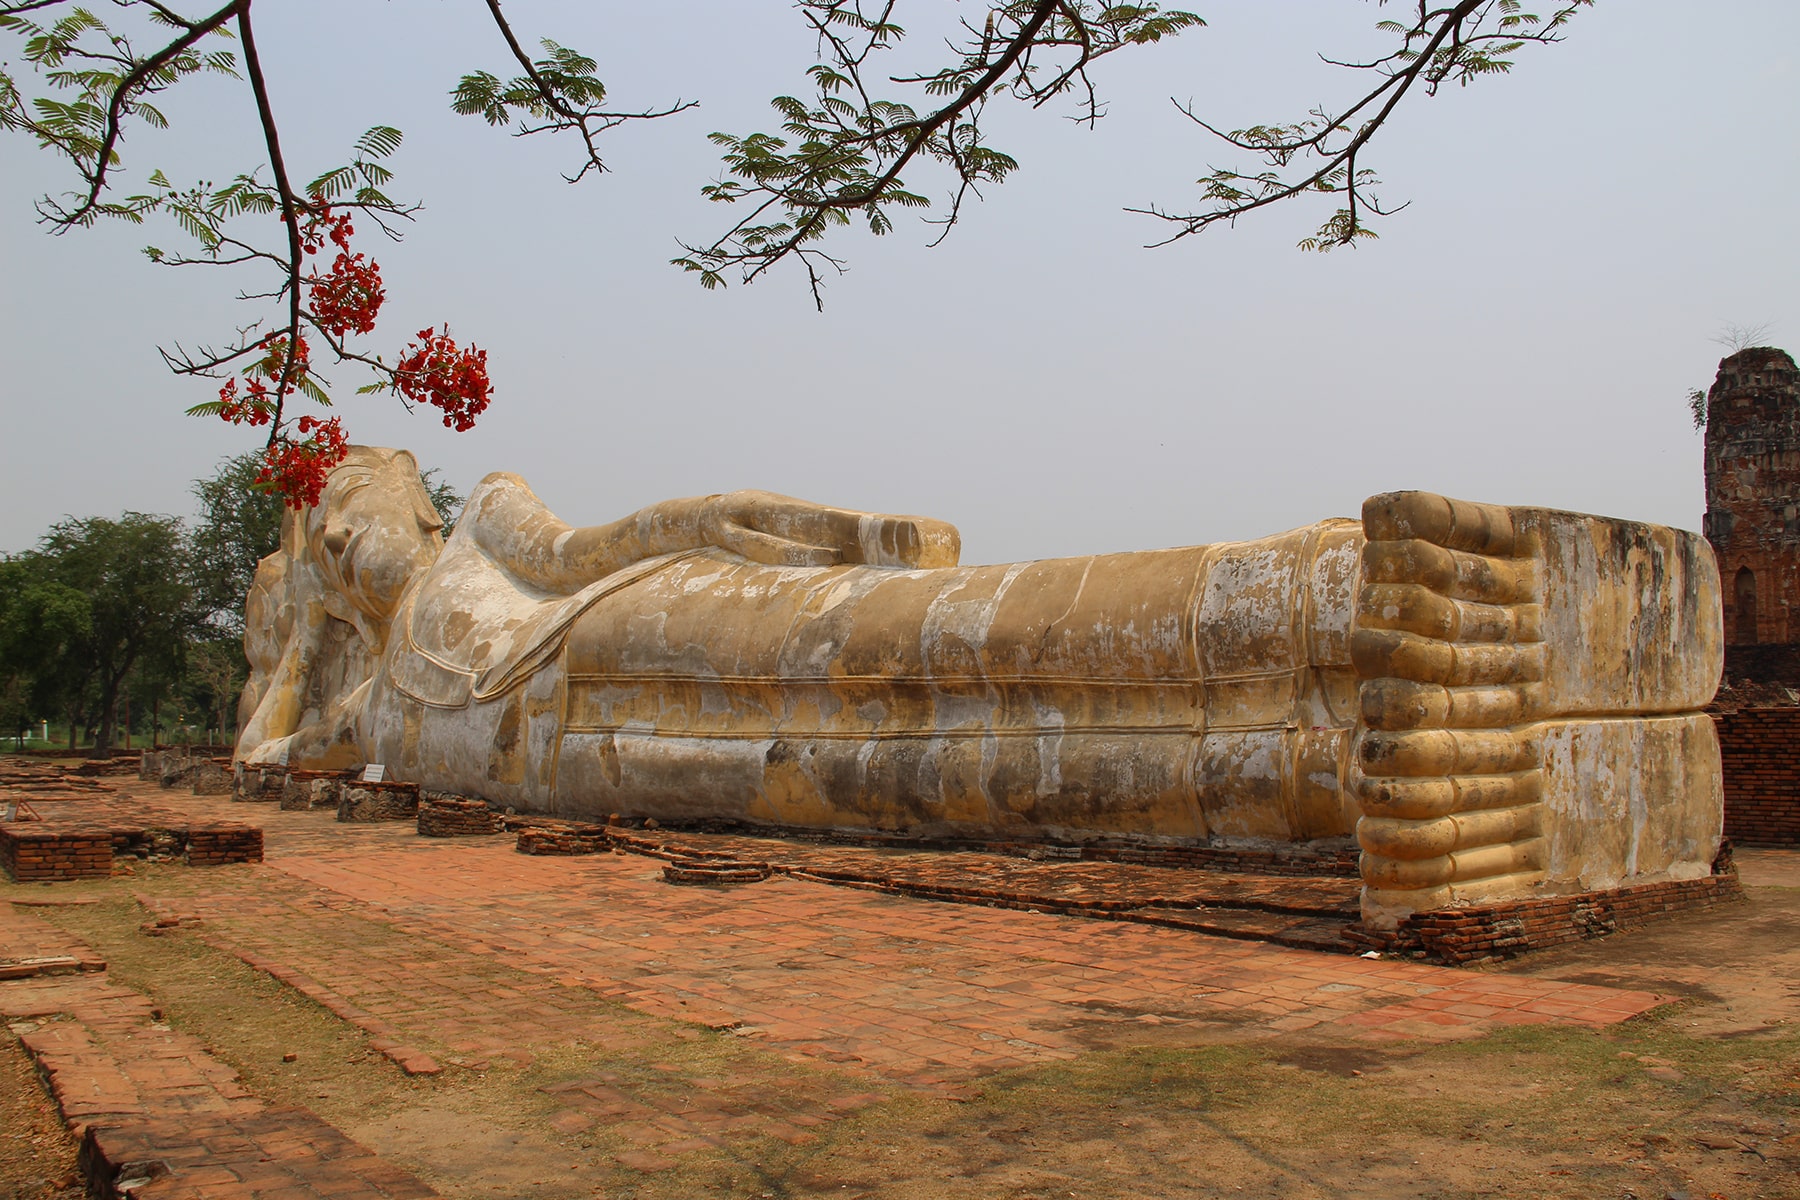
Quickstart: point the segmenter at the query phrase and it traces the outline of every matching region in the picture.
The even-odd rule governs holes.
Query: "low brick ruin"
[[[1745,845],[1800,846],[1800,707],[1766,707],[1721,714],[1716,718],[1724,769],[1724,831],[1727,837]]]
[[[518,832],[516,848],[519,853],[530,855],[583,855],[601,853],[612,847],[606,827],[590,825],[547,825],[526,827]]]
[[[309,770],[291,770],[284,774],[279,806],[282,811],[308,811],[314,809],[329,809],[335,812],[339,801],[339,789],[350,773]]]
[[[441,793],[422,794],[417,813],[417,829],[421,836],[442,838],[498,834],[505,830],[505,817],[485,801]]]
[[[52,764],[27,763],[0,768],[0,801],[19,808],[21,818],[35,812],[35,818],[0,823],[0,865],[14,882],[47,882],[110,877],[116,860],[175,860],[197,866],[260,862],[264,853],[262,829],[240,823],[196,821],[187,814],[153,807],[123,796],[96,778],[64,772]]]
[[[109,877],[113,871],[112,836],[104,831],[76,831],[45,824],[33,823],[25,826],[7,825],[0,828],[0,866],[15,883],[42,882]]]

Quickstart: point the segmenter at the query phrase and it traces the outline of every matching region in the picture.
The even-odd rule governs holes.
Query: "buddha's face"
[[[408,581],[416,572],[434,562],[442,548],[441,523],[420,480],[416,463],[410,454],[357,447],[330,476],[318,505],[306,514],[306,539],[313,559],[331,587],[370,617],[385,620],[392,616]]]

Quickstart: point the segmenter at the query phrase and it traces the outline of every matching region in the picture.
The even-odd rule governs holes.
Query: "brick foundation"
[[[128,758],[122,757],[116,751],[113,756],[105,758],[91,758],[84,761],[74,769],[74,774],[89,777],[114,776],[129,776],[135,774],[139,768]]]
[[[1660,882],[1607,890],[1413,913],[1392,934],[1354,927],[1343,935],[1348,941],[1394,955],[1456,966],[1506,960],[1525,953],[1598,937],[1678,912],[1700,909],[1743,898],[1741,884],[1725,849],[1713,875],[1697,879]]]
[[[0,828],[0,865],[14,882],[22,883],[111,877],[114,839],[106,832],[10,825]]]
[[[837,846],[989,853],[1046,861],[1114,862],[1170,868],[1306,878],[1320,877],[1358,879],[1360,848],[1351,838],[1327,839],[1312,842],[1251,845],[1179,844],[1113,839],[1071,844],[1042,841],[1009,841],[941,838],[792,827],[737,821],[674,821],[663,823],[620,818],[615,814],[604,827],[616,833],[639,829],[770,838]],[[577,824],[528,814],[508,818],[509,828],[533,828]]]
[[[449,837],[487,835],[503,832],[505,817],[489,806],[485,801],[440,793],[422,794],[417,815],[418,834],[429,837]]]
[[[1800,708],[1748,708],[1715,716],[1722,754],[1724,781],[1724,833],[1731,839],[1745,844],[1800,845]]]
[[[273,764],[242,764],[235,769],[233,800],[247,802],[279,802],[282,798],[287,771],[287,767]]]
[[[126,830],[99,828],[72,828],[61,823],[34,823],[0,827],[0,865],[15,883],[62,881],[111,877],[115,857],[172,859],[178,856],[188,865],[201,866],[261,862],[263,857],[263,834],[260,828],[230,824],[192,828],[153,828]]]
[[[305,811],[321,808],[335,811],[339,802],[339,791],[348,773],[340,772],[295,769],[284,775],[279,807],[285,811]]]
[[[204,866],[240,863],[257,863],[263,861],[263,832],[260,828],[244,826],[219,826],[189,831],[187,840],[186,861],[190,866]]]
[[[519,828],[515,848],[520,853],[531,855],[581,855],[602,853],[610,847],[610,840],[605,826],[534,827]]]

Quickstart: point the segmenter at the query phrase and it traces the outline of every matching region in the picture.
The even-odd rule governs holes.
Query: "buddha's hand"
[[[829,507],[768,492],[745,490],[708,497],[701,505],[700,532],[707,544],[717,546],[756,562],[792,566],[825,566],[848,562],[891,567],[939,567],[956,565],[961,540],[953,525],[920,517],[883,515]]]

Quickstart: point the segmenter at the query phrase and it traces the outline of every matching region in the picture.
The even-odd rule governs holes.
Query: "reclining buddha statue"
[[[474,490],[447,541],[409,453],[358,447],[331,475],[318,505],[287,516],[281,549],[260,564],[250,596],[239,762],[325,769],[383,763],[388,777],[568,819],[622,817],[956,839],[1067,843],[1127,839],[1181,847],[1360,842],[1366,920],[1377,926],[1454,902],[1540,895],[1706,875],[1721,839],[1720,750],[1705,706],[1721,677],[1722,637],[1717,566],[1700,536],[1667,528],[1543,509],[1476,504],[1413,491],[1371,497],[1358,520],[1335,519],[1254,541],[989,566],[959,566],[957,531],[941,521],[853,512],[753,491],[666,502],[611,524],[573,528],[552,515],[518,476],[491,474]]]

